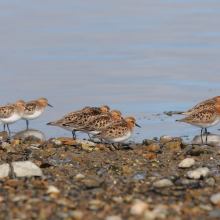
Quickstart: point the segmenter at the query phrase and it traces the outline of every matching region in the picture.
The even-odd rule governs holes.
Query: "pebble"
[[[8,147],[12,146],[7,142],[2,142],[1,146],[3,149],[7,147]]]
[[[210,197],[210,201],[214,204],[217,204],[220,200],[220,193],[216,193],[218,194],[215,194]]]
[[[182,160],[178,166],[180,168],[188,168],[192,167],[195,163],[195,160],[192,158],[184,158],[186,159]]]
[[[199,168],[195,170],[191,171],[188,171],[187,173],[187,177],[191,179],[199,179],[207,177],[209,177],[211,174],[210,170],[206,167],[202,167],[204,168]]]
[[[147,146],[146,150],[152,152],[159,152],[160,151],[160,147],[158,143],[152,143],[154,144],[149,144],[151,145]]]
[[[16,177],[31,176],[42,176],[42,172],[40,168],[37,165],[30,161],[20,161],[18,162],[12,162],[11,165],[13,166],[13,170],[16,176]],[[6,177],[8,176],[10,172],[10,167],[8,163],[0,165],[0,178]]]
[[[60,146],[62,145],[62,142],[59,140],[54,139],[52,142],[54,142],[55,145]]]
[[[213,178],[209,178],[207,179],[206,179],[205,183],[209,186],[215,186],[215,179]]]
[[[219,217],[220,215],[220,209],[216,209],[214,210],[209,213],[210,218],[211,217]]]
[[[173,184],[171,180],[167,179],[164,179],[160,180],[156,182],[153,183],[153,186],[159,188],[164,187],[168,187],[173,186]]]
[[[170,136],[161,136],[160,139],[160,143],[163,143],[164,144],[169,142],[173,140],[174,139]]]
[[[76,140],[76,145],[78,146],[84,144],[91,147],[94,146],[95,148],[96,144],[96,143],[90,141],[86,141],[79,139]]]
[[[72,215],[70,216],[74,218],[73,219],[79,220],[83,219],[83,212],[79,210],[73,210],[75,211],[71,211],[70,215]]]
[[[146,145],[147,146],[152,144],[157,143],[156,141],[148,139],[144,139],[142,143],[142,145]]]
[[[50,185],[52,186],[49,186],[46,192],[47,194],[54,193],[60,193],[60,191],[57,187]]]
[[[123,219],[119,216],[113,215],[112,216],[108,216],[104,219],[107,220],[121,220]]]
[[[77,173],[79,174],[76,174],[75,179],[77,181],[79,181],[85,178],[85,175],[81,173]]]
[[[133,215],[139,215],[143,214],[146,209],[148,208],[148,204],[142,201],[136,201],[132,206],[130,210],[130,213]]]

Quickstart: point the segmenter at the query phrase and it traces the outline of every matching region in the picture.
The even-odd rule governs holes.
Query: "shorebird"
[[[112,123],[121,119],[123,119],[122,116],[121,112],[117,110],[114,110],[109,113],[101,115],[87,123],[87,124],[76,129],[73,131],[80,131],[88,134],[97,134],[104,130]]]
[[[201,139],[202,137],[202,133],[203,129],[208,129],[206,128],[214,126],[219,122],[220,118],[220,104],[216,104],[212,107],[200,110],[195,111],[193,112],[185,118],[179,120],[175,120],[181,122],[185,122],[197,127],[200,127],[201,129]]]
[[[22,100],[20,100],[13,104],[9,104],[2,107],[0,107],[0,124],[4,124],[4,130],[7,123],[7,127],[10,134],[11,133],[8,124],[11,124],[17,122],[23,116],[24,112],[25,109],[27,108],[25,102]]]
[[[109,112],[110,110],[111,109],[107,106],[103,106],[99,107],[94,107],[88,108],[90,107],[84,107],[87,109],[84,109],[80,112],[77,111],[77,113],[72,115],[71,117],[67,115],[72,114],[70,113],[68,114],[61,119],[57,121],[46,124],[48,125],[54,125],[59,126],[67,130],[72,131],[73,137],[76,137],[74,129],[76,129],[83,125],[84,125],[90,121],[90,120],[95,119],[95,117],[102,115],[100,114],[105,114]]]
[[[47,102],[49,101],[45,98],[38,98],[37,100],[28,102],[27,101],[26,105],[28,109],[27,109],[24,111],[24,115],[22,117],[23,120],[27,120],[26,121],[27,128],[28,130],[29,120],[33,120],[39,117],[43,112],[46,106],[48,106],[53,107]]]
[[[131,136],[132,135],[134,126],[136,126],[140,127],[136,122],[134,118],[132,117],[126,117],[125,119],[114,122],[101,132],[92,136],[95,138],[103,139],[105,142],[110,143],[110,144],[123,142],[129,139]]]

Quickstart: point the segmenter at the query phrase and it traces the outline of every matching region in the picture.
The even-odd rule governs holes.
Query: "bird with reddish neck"
[[[26,103],[22,100],[20,100],[13,104],[9,104],[2,107],[0,107],[0,124],[4,124],[4,130],[7,123],[7,127],[10,134],[11,133],[8,124],[11,124],[17,122],[23,115],[26,108],[27,110]]]
[[[124,119],[122,118],[122,114],[121,112],[117,110],[114,110],[109,113],[108,113],[101,115],[94,119],[89,122],[83,126],[80,127],[74,130],[74,131],[78,131],[86,133],[89,135],[90,134],[94,134],[92,135],[99,133],[104,130],[112,123],[121,119]]]
[[[28,129],[29,121],[29,120],[33,120],[37,118],[43,113],[46,106],[48,106],[53,107],[47,102],[49,101],[45,98],[38,98],[37,100],[28,102],[27,101],[26,105],[28,109],[27,108],[24,112],[24,114],[21,119],[26,120],[27,129]]]
[[[96,107],[92,107],[86,110],[85,110],[78,115],[76,116],[78,117],[71,119],[73,120],[65,121],[66,122],[62,123],[62,127],[68,130],[71,130],[74,138],[76,138],[75,132],[75,128],[76,129],[80,127],[85,125],[91,121],[104,114],[109,113],[110,109],[109,107],[105,105],[106,106]]]
[[[220,104],[215,104],[215,105],[209,108],[207,108],[199,110],[193,112],[185,118],[179,120],[175,120],[181,122],[185,122],[197,127],[200,127],[201,129],[201,140],[202,138],[202,133],[203,129],[206,129],[213,126],[217,125],[220,120]]]
[[[125,141],[129,139],[131,136],[132,135],[134,126],[140,127],[137,123],[136,125],[136,120],[132,117],[126,117],[125,119],[114,122],[111,124],[105,129],[99,133],[94,135],[93,138],[96,138],[103,139],[105,143],[106,142],[110,144],[116,143],[120,143]]]

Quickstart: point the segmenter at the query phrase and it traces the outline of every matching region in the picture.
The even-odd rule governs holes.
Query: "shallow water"
[[[126,116],[134,116],[142,128],[135,128],[132,140],[140,141],[144,138],[152,138],[167,134],[174,136],[186,136],[189,142],[200,133],[199,129],[183,123],[178,123],[174,121],[182,116],[176,115],[170,117],[163,114],[164,111],[181,111],[186,110],[203,100],[219,95],[220,85],[219,81],[220,33],[218,28],[220,17],[220,1],[204,1],[198,0],[181,2],[160,0],[151,2],[142,0],[134,1],[128,0],[120,2],[116,1],[86,0],[80,2],[67,0],[59,1],[55,0],[51,1],[3,0],[0,4],[0,21],[1,31],[0,40],[1,44],[0,51],[0,89],[1,93],[0,102],[1,106],[9,102],[14,102],[20,99],[28,101],[43,97],[48,98],[50,104],[54,106],[52,109],[48,107],[40,118],[30,122],[30,127],[44,133],[46,137],[71,136],[69,132],[55,127],[45,126],[47,122],[57,120],[67,113],[88,106],[100,106],[107,103],[112,109],[119,109]],[[10,126],[12,131],[17,132],[25,129],[25,122],[21,121]],[[219,134],[218,126],[210,129],[211,133]],[[83,133],[78,137],[87,137]]]

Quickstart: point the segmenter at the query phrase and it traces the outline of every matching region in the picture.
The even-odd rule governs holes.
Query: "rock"
[[[166,214],[164,213],[156,213],[152,211],[148,210],[146,210],[144,214],[144,216],[145,218],[143,219],[148,220],[162,219],[166,219]]]
[[[74,210],[73,212],[72,210],[70,214],[73,219],[79,220],[83,219],[84,214],[83,213],[82,211],[78,210]]]
[[[162,136],[161,135],[160,140],[159,142],[163,144],[167,143],[173,140],[174,139],[170,136]]]
[[[98,200],[93,199],[95,200],[91,200],[89,203],[89,209],[92,210],[96,211],[102,209],[104,207],[105,203],[100,200],[96,199]]]
[[[17,177],[28,176],[42,176],[42,172],[40,168],[37,165],[30,161],[21,161],[17,162],[12,162],[12,165],[14,169],[14,171]]]
[[[122,169],[123,173],[129,173],[133,172],[133,168],[132,170],[129,166],[123,166]]]
[[[215,194],[210,197],[210,201],[214,204],[216,205],[220,200],[220,193],[216,193],[218,194]]]
[[[9,143],[7,142],[2,142],[1,147],[3,149],[8,148],[6,147],[11,147]]]
[[[207,211],[212,211],[213,209],[211,204],[200,204],[199,207],[204,210]]]
[[[123,219],[119,216],[113,215],[112,216],[108,216],[104,219],[107,220],[121,220]]]
[[[82,149],[88,152],[92,152],[93,151],[95,146],[91,146],[91,145],[84,143],[82,143]]]
[[[141,156],[145,159],[150,160],[156,159],[158,157],[154,154],[148,153],[149,154],[144,154]]]
[[[173,186],[173,184],[171,180],[167,179],[164,179],[160,180],[156,182],[153,183],[153,186],[159,188],[164,187],[168,187]]]
[[[79,139],[78,140],[77,138],[76,143],[77,146],[85,144],[84,145],[84,146],[95,147],[96,147],[96,143],[90,141],[86,141]]]
[[[74,146],[76,145],[76,140],[73,140],[65,142],[65,145],[69,145]]]
[[[10,171],[10,169],[9,164],[5,163],[5,164],[0,165],[0,178],[3,178],[8,176]]]
[[[192,149],[190,150],[189,150],[186,152],[188,156],[189,155],[194,156],[198,156],[202,154],[204,154],[204,150],[202,149]]]
[[[199,185],[199,180],[184,179],[179,179],[175,181],[175,185],[180,186],[186,186],[188,188],[199,187],[200,183]]]
[[[6,131],[2,131],[4,132],[0,132],[0,137],[3,137],[1,139],[2,141],[6,141],[8,139],[8,135]]]
[[[219,217],[220,215],[220,209],[216,209],[214,210],[209,213],[209,217]]]
[[[142,201],[137,200],[132,206],[130,210],[130,213],[133,215],[139,215],[143,214],[146,209],[148,208],[148,204]]]
[[[48,194],[55,193],[59,194],[60,192],[60,191],[57,187],[53,186],[49,186],[46,192]]]
[[[144,139],[142,143],[142,145],[146,145],[147,146],[152,144],[157,143],[156,141],[148,139]]]
[[[154,144],[149,144],[151,145],[147,146],[146,150],[152,152],[159,152],[160,151],[160,147],[158,143],[152,143]]]
[[[179,149],[180,151],[181,147],[181,143],[179,142],[169,142],[165,144],[165,148],[170,149],[168,148],[173,149]]]
[[[208,178],[207,180],[206,178],[205,184],[209,185],[207,186],[213,186],[211,187],[215,186],[215,179],[213,178]]]
[[[76,180],[80,180],[85,178],[85,175],[81,174],[83,173],[79,173],[77,174],[76,174],[75,178]]]
[[[57,140],[61,141],[62,142],[72,141],[73,139],[68,137],[59,137]],[[54,142],[54,139],[51,141]],[[56,139],[55,140],[56,140]]]
[[[20,144],[20,141],[18,140],[14,140],[11,142],[11,146],[16,146]]]
[[[100,186],[103,181],[91,180],[86,180],[84,181],[83,181],[88,189],[97,188]]]
[[[188,171],[187,173],[187,177],[191,179],[199,179],[207,177],[209,177],[211,174],[210,170],[206,167],[202,167],[204,168],[199,168],[195,170],[191,171]]]
[[[60,140],[53,139],[52,142],[54,142],[55,145],[60,146],[63,144]]]
[[[185,158],[185,159],[181,161],[181,163],[177,166],[180,168],[188,168],[192,167],[195,163],[195,160],[192,158]]]
[[[12,162],[11,165],[13,166],[13,170],[16,176],[16,177],[31,176],[42,176],[42,172],[40,168],[37,165],[30,161],[20,161],[18,162]],[[0,178],[1,178],[8,176],[10,173],[10,168],[9,164],[4,164],[0,165]]]

